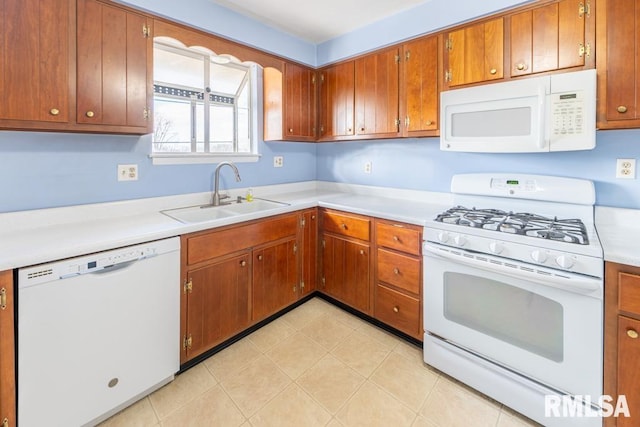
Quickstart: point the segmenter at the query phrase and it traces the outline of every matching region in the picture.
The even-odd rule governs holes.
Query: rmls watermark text
[[[631,416],[625,395],[619,395],[616,400],[611,396],[607,395],[603,395],[595,399],[588,395],[545,395],[545,417],[629,417]]]

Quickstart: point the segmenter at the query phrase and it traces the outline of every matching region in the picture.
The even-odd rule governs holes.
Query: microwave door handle
[[[540,133],[541,137],[538,141],[538,146],[540,150],[544,150],[549,148],[550,142],[550,133],[552,120],[551,114],[549,111],[550,101],[550,97],[545,92],[544,86],[541,86],[539,95],[540,105],[540,112],[542,117],[540,119]]]

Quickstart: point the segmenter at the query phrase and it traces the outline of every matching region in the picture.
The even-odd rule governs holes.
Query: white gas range
[[[438,216],[424,228],[424,358],[426,362],[547,426],[602,426],[595,404],[602,394],[602,364],[603,260],[602,251],[594,226],[595,191],[591,181],[545,176],[513,174],[468,174],[454,176],[451,187],[456,205]],[[573,396],[581,417],[554,416],[558,411],[549,411],[549,397]]]

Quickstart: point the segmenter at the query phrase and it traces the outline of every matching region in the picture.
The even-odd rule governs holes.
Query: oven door
[[[562,393],[599,397],[602,393],[602,279],[556,271],[487,255],[446,247],[428,242],[424,245],[424,324],[426,332]]]

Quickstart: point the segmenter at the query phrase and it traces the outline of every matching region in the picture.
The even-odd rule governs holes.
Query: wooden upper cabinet
[[[95,125],[103,131],[119,131],[135,133],[147,133],[152,131],[151,109],[152,89],[152,47],[151,20],[144,16],[94,0],[79,0],[77,12],[77,121],[82,124]]]
[[[0,128],[46,128],[48,123],[67,123],[70,119],[72,81],[70,73],[70,62],[74,27],[72,22],[74,1],[66,0],[52,0],[48,1],[32,0],[0,0],[0,82],[0,91],[2,98],[0,105]]]
[[[5,419],[8,426],[16,426],[16,395],[15,372],[15,359],[14,314],[13,279],[12,271],[2,271],[0,274],[0,425],[4,426]]]
[[[403,45],[401,90],[402,110],[401,118],[404,118],[403,129],[403,136],[417,136],[434,135],[439,127],[439,54],[438,49],[439,43],[437,34],[412,41]]]
[[[640,81],[640,68],[639,59],[636,51],[640,46],[640,5],[637,1],[621,0],[609,0],[597,2],[597,37],[598,51],[597,58],[598,80],[598,117],[597,124],[599,129],[628,128],[640,127],[640,112],[638,108]]]
[[[354,60],[326,67],[320,71],[320,116],[319,139],[332,139],[333,137],[350,136],[354,135],[354,87],[355,83],[354,66]]]
[[[473,24],[445,34],[445,61],[447,65],[445,73],[445,84],[451,87],[467,84],[492,81],[504,78],[503,62],[504,54],[504,18],[500,18]]]
[[[589,2],[582,0],[561,0],[561,1],[518,13],[510,16],[510,76],[517,76],[582,66],[593,64],[592,57],[593,40],[586,40],[588,28],[593,28],[595,19],[591,17]],[[588,31],[589,37],[594,31]]]
[[[264,68],[263,88],[264,92],[264,139],[268,141],[273,140],[315,141],[316,137],[317,96],[316,85],[316,71],[310,68],[291,63],[285,63],[283,67],[284,71],[269,67]]]
[[[361,136],[384,137],[399,136],[399,74],[400,48],[393,47],[355,59],[355,134]]]

